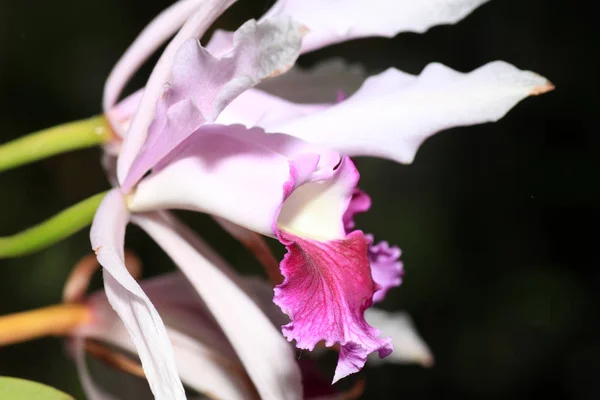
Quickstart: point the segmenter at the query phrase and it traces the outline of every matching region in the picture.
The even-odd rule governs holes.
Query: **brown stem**
[[[145,379],[145,374],[140,363],[133,360],[125,355],[113,350],[105,345],[95,341],[88,339],[85,344],[85,348],[88,353],[113,368]]]

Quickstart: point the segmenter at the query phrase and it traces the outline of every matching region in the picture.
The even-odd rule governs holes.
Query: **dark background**
[[[580,2],[541,0],[492,0],[456,26],[437,26],[424,35],[405,33],[393,39],[357,40],[304,56],[299,62],[306,67],[335,54],[364,65],[373,73],[391,66],[416,74],[434,60],[465,72],[498,58],[549,77],[558,88],[552,93],[523,101],[499,123],[444,131],[426,142],[410,167],[379,160],[359,159],[363,188],[373,196],[374,208],[359,218],[360,228],[399,245],[404,250],[405,283],[384,302],[385,309],[408,309],[437,359],[431,370],[415,366],[389,366],[366,370],[367,388],[364,398],[436,399],[441,398],[483,399],[600,399],[598,380],[600,353],[598,314],[600,274],[597,268],[598,184],[598,150],[596,78],[597,16]],[[99,113],[103,83],[113,64],[145,24],[172,1],[166,0],[108,0],[0,1],[0,142],[52,125]],[[59,156],[0,175],[0,236],[19,231],[88,196],[108,188],[98,161],[100,152],[95,149]],[[63,282],[73,264],[90,249],[86,231],[44,251],[16,260],[0,260],[0,315],[59,302]],[[0,349],[0,374],[37,380],[82,397],[74,367],[64,350],[62,338],[51,338]],[[261,272],[250,256],[205,216],[184,215],[200,232],[242,270]],[[144,234],[132,227],[127,245],[142,255],[149,275],[172,269],[172,264]],[[258,17],[271,3],[267,0],[242,0],[219,21],[219,26],[233,28],[250,16]],[[146,66],[131,88],[142,86],[149,71]]]

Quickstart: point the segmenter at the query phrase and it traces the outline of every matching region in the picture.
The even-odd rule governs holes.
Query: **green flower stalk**
[[[104,115],[101,115],[86,119],[63,124],[27,135],[4,144],[0,145],[0,172],[14,168],[58,154],[70,151],[92,147],[108,142],[113,138],[113,134]]]
[[[51,218],[35,226],[14,235],[5,237],[0,237],[0,259],[16,257],[29,254],[38,251],[56,243],[68,237],[91,224],[95,213],[106,193],[99,193],[70,207]]]

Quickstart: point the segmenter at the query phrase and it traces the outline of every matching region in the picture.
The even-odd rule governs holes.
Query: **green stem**
[[[0,172],[42,159],[51,156],[69,151],[91,147],[107,142],[113,138],[112,133],[104,114],[87,119],[63,124],[27,135],[4,144],[0,145]]]
[[[5,237],[0,237],[0,259],[16,257],[32,253],[43,249],[68,237],[91,224],[96,211],[107,192],[104,192],[93,196],[75,205],[70,207],[51,218],[35,226],[14,235]]]

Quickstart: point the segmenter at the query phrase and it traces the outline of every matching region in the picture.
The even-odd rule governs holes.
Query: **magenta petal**
[[[296,340],[298,348],[312,350],[317,343],[324,340],[327,347],[338,343],[342,346],[334,378],[334,382],[362,368],[369,354],[377,351],[382,358],[391,353],[392,347],[390,339],[380,339],[378,330],[368,325],[364,318],[364,312],[372,303],[372,298],[376,287],[372,278],[367,253],[369,242],[362,232],[356,231],[347,235],[345,239],[322,242],[298,237],[284,232],[279,232],[279,239],[286,247],[288,252],[281,263],[281,271],[284,277],[284,282],[275,288],[274,302],[291,318],[291,322],[282,327],[284,335],[289,341]]]
[[[373,303],[382,301],[389,290],[402,284],[402,277],[404,273],[403,263],[399,259],[401,255],[401,250],[396,246],[391,246],[385,241],[380,242],[374,246],[372,235],[366,235],[367,239],[371,241],[368,252],[368,257],[371,264],[371,271],[373,279],[378,286],[373,296]]]
[[[351,232],[356,226],[354,219],[356,214],[363,213],[369,210],[371,206],[371,200],[367,193],[357,188],[355,188],[351,198],[350,202],[346,211],[343,218],[344,227],[347,233]]]
[[[385,241],[379,243],[375,245],[372,234],[364,235],[370,243],[368,251],[368,257],[370,262],[372,277],[377,286],[376,290],[373,296],[373,303],[382,301],[389,290],[401,284],[404,271],[403,264],[399,259],[401,255],[401,250],[396,246],[391,246]],[[365,212],[369,210],[371,206],[371,200],[367,193],[355,187],[351,200],[343,217],[344,227],[349,234],[355,227],[355,223],[354,218],[356,214]]]

